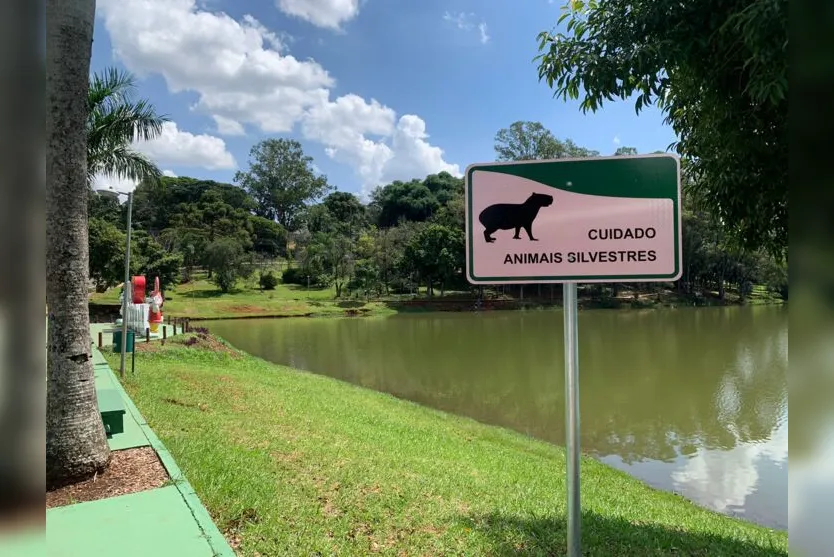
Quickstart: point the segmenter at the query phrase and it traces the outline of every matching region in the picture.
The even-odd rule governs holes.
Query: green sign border
[[[509,162],[478,163],[470,165],[465,169],[466,243],[466,273],[468,281],[473,284],[510,284],[588,282],[672,282],[678,280],[682,273],[681,250],[681,203],[680,160],[675,154],[662,154],[602,157],[575,159],[561,159]],[[474,219],[472,203],[472,173],[478,170],[501,173],[530,179],[552,188],[577,193],[610,197],[633,198],[669,199],[673,200],[674,244],[675,272],[667,275],[594,275],[523,277],[477,277],[472,273],[474,246]],[[674,167],[675,187],[672,191],[669,179],[670,164]]]

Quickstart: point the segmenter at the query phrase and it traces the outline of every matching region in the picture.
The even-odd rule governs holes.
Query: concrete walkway
[[[115,555],[122,557],[176,556],[189,557],[234,556],[233,552],[168,451],[150,428],[118,381],[103,356],[95,346],[97,331],[93,333],[93,353],[97,390],[116,389],[125,403],[124,432],[109,437],[110,450],[150,446],[154,448],[172,480],[171,484],[158,488],[137,493],[50,509],[46,512],[46,555],[57,557],[100,557]]]

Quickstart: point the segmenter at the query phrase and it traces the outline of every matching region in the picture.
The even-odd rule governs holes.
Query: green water
[[[672,490],[710,508],[773,527],[788,528],[787,350],[788,338],[787,310],[778,306],[634,311],[598,310],[579,313],[581,429],[583,450],[660,488]],[[333,377],[487,423],[503,426],[558,444],[564,444],[564,383],[562,314],[558,311],[411,314],[382,318],[233,320],[206,323],[209,329],[243,350],[274,362]]]

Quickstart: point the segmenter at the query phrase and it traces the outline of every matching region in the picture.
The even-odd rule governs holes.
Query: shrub
[[[268,271],[261,274],[259,281],[261,288],[265,290],[274,290],[278,284],[278,280],[272,271]]]
[[[305,285],[307,281],[307,276],[300,269],[296,267],[292,267],[284,270],[282,276],[282,282],[285,284],[290,284]]]

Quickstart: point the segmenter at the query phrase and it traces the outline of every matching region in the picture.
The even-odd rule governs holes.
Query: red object
[[[146,281],[144,276],[134,276],[132,279],[132,303],[137,304],[141,304],[145,302]]]

